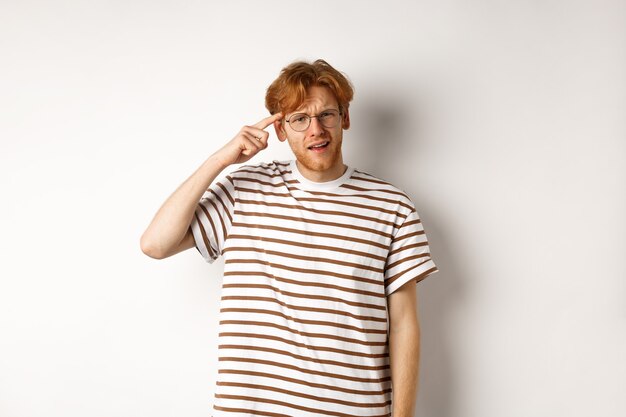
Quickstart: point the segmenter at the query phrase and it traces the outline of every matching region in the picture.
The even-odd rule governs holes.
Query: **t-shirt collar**
[[[325,190],[336,188],[347,182],[351,176],[354,170],[352,167],[348,166],[346,170],[343,175],[336,179],[330,181],[322,182],[318,182],[312,181],[304,177],[297,167],[296,161],[294,158],[290,163],[290,167],[293,177],[299,181],[304,188],[310,189]]]

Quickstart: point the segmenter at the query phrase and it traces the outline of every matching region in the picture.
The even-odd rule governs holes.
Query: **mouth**
[[[308,147],[309,150],[316,152],[322,152],[328,147],[329,141],[326,141],[317,145]]]

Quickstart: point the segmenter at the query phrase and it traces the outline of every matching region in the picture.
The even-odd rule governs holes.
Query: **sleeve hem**
[[[439,271],[439,270],[432,259],[430,259],[423,263],[410,272],[405,274],[385,288],[385,295],[389,296],[403,285],[411,280],[415,280],[416,284],[424,279],[429,276]]]
[[[211,258],[204,244],[202,234],[195,216],[194,217],[190,225],[194,239],[195,244],[196,248],[207,263],[213,263],[214,259]]]

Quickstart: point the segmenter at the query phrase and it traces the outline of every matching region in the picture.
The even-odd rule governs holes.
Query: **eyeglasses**
[[[299,132],[304,131],[310,126],[311,120],[313,118],[317,118],[322,125],[327,128],[333,128],[338,124],[340,117],[341,111],[334,109],[330,109],[324,111],[316,116],[310,116],[304,113],[298,113],[291,116],[286,122],[289,123],[292,129]]]

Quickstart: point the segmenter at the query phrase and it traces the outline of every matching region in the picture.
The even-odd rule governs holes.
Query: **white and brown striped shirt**
[[[431,258],[425,232],[414,205],[407,194],[387,182],[349,166],[339,179],[322,183],[312,182],[301,175],[295,160],[241,166],[209,188],[198,204],[191,226],[197,249],[209,264],[223,254],[225,260],[219,323],[219,367],[212,417],[287,416],[339,416],[343,417],[390,416],[392,395],[388,349],[388,318],[386,297],[409,281],[418,282],[438,270]]]

